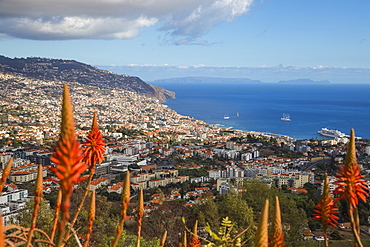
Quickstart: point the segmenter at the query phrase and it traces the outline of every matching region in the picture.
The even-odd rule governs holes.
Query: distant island
[[[230,78],[210,77],[183,77],[179,78],[175,78],[163,79],[156,80],[150,83],[154,84],[161,83],[234,83],[232,84],[238,83],[242,84],[247,83],[263,83],[259,80],[254,80],[246,78]]]
[[[277,83],[286,84],[328,84],[331,83],[327,80],[318,81],[314,81],[310,79],[295,79],[293,80],[286,80],[280,81]]]
[[[264,83],[263,81],[246,78],[232,78],[210,77],[194,77],[188,76],[190,77],[184,77],[164,79],[160,79],[149,82],[152,84],[170,83],[177,84],[200,83],[214,83],[223,84],[227,83],[234,84],[257,84]],[[283,84],[326,84],[330,83],[328,80],[316,81],[309,79],[295,79],[291,80],[287,80],[279,81],[276,83]]]

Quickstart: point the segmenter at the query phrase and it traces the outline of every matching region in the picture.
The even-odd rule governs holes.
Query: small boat
[[[230,117],[228,115],[224,115],[224,119],[229,119]]]
[[[288,114],[284,113],[282,118],[280,119],[283,121],[291,121],[290,116],[290,114]]]
[[[239,117],[239,112],[237,112],[236,115],[236,117]]]

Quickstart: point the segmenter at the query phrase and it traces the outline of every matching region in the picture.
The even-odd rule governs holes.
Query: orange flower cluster
[[[81,173],[85,171],[87,167],[81,160],[82,156],[82,149],[80,148],[80,144],[77,139],[75,133],[74,119],[73,115],[72,106],[69,95],[69,90],[67,85],[64,85],[63,97],[61,129],[60,138],[56,145],[55,150],[51,158],[51,161],[56,164],[56,167],[52,167],[51,170],[60,180],[59,184],[64,194],[71,196],[73,185],[84,179],[80,178]]]
[[[193,236],[190,240],[188,247],[199,247],[201,246],[200,243],[199,239],[195,236]]]
[[[335,227],[338,223],[336,220],[340,218],[334,214],[338,214],[338,209],[333,207],[335,206],[334,201],[331,196],[330,193],[328,178],[327,174],[325,174],[324,187],[322,197],[318,204],[315,207],[315,213],[313,218],[316,220],[320,220],[323,226],[325,232],[329,224]]]
[[[366,181],[362,179],[366,176],[360,174],[360,169],[357,164],[356,166],[346,168],[345,166],[340,166],[337,176],[338,180],[334,183],[339,186],[335,189],[334,194],[338,194],[341,195],[337,198],[344,198],[342,199],[350,198],[349,200],[353,207],[353,208],[357,207],[358,203],[358,199],[360,199],[366,203],[366,197],[369,194],[364,190],[368,190],[366,185]]]
[[[103,137],[98,127],[97,120],[97,115],[98,114],[94,113],[93,121],[92,125],[91,130],[84,143],[83,144],[83,161],[88,165],[90,170],[94,171],[95,167],[96,164],[100,164],[104,159],[105,149],[105,145]]]
[[[197,227],[198,229],[198,221],[196,221],[194,225],[193,230],[192,236],[189,242],[188,247],[199,247],[201,246],[200,241],[198,238],[197,231],[198,231]]]
[[[338,185],[334,191],[334,194],[338,194],[339,196],[336,200],[342,199],[346,199],[351,206],[352,210],[357,207],[358,203],[358,199],[360,199],[366,203],[366,196],[368,196],[367,190],[366,181],[362,179],[366,176],[360,174],[360,169],[357,162],[356,157],[354,130],[352,128],[351,132],[349,145],[348,147],[346,159],[343,165],[339,169],[338,173],[336,176],[337,180],[333,183]]]

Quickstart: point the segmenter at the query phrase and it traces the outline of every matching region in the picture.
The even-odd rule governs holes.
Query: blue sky
[[[268,80],[291,79],[301,77],[317,79],[328,79],[335,82],[346,82],[350,80],[362,83],[370,82],[370,0],[266,0],[262,1],[244,0],[138,0],[134,1],[122,0],[63,0],[0,0],[0,54],[10,57],[41,57],[71,59],[110,69],[116,72],[129,74],[134,73],[146,80],[191,75],[249,77]]]

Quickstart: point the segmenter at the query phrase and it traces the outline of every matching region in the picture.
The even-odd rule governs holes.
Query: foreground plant
[[[90,134],[83,145],[84,149],[82,149],[75,133],[74,120],[71,101],[69,94],[68,86],[64,84],[63,95],[61,125],[60,135],[53,154],[50,160],[56,165],[50,169],[57,176],[59,185],[59,190],[54,219],[54,223],[52,227],[50,236],[42,230],[36,228],[36,218],[38,217],[39,207],[42,195],[42,166],[39,166],[39,174],[36,182],[33,213],[32,214],[31,227],[27,228],[15,225],[2,226],[2,219],[0,216],[0,246],[64,246],[68,241],[70,231],[74,235],[78,246],[82,246],[77,231],[69,221],[70,217],[69,212],[73,188],[76,184],[84,179],[80,174],[89,168],[89,181],[94,174],[96,164],[102,162],[105,149],[103,139],[97,126],[97,118],[95,113]],[[122,196],[122,204],[121,219],[117,231],[116,237],[112,243],[112,246],[116,246],[121,237],[130,199],[130,172],[127,170],[124,186],[124,190]],[[89,210],[87,229],[87,234],[85,239],[84,246],[90,245],[90,239],[95,218],[96,207],[95,202],[95,192],[93,192]],[[137,246],[140,246],[140,241],[142,221],[144,213],[144,207],[143,192],[141,188],[139,196]],[[10,159],[4,171],[0,180],[0,192],[1,192],[12,167],[12,159]],[[159,246],[164,246],[166,241],[167,231],[165,231],[159,243],[158,241]],[[57,234],[56,242],[54,242],[54,235]],[[73,223],[78,219],[76,214]]]
[[[92,191],[90,206],[89,210],[88,223],[88,231],[86,237],[85,244],[84,242],[84,247],[87,247],[89,243],[90,237],[92,233],[93,221],[94,223],[95,217],[95,212],[96,202],[95,204],[96,198],[95,191]]]
[[[83,144],[83,160],[88,166],[90,171],[90,175],[95,173],[95,168],[96,164],[100,164],[104,159],[105,150],[105,145],[103,137],[99,129],[97,121],[97,115],[98,114],[94,113],[93,118],[91,129],[86,139]]]
[[[5,237],[3,223],[3,217],[4,216],[0,215],[0,246],[6,246],[5,243]]]
[[[275,197],[275,203],[274,212],[271,231],[269,237],[268,230],[268,219],[269,201],[267,198],[263,207],[260,218],[256,233],[254,247],[279,247],[288,246],[283,243],[284,241],[284,235],[282,229],[281,215],[280,208],[279,197]]]
[[[165,231],[160,241],[159,247],[164,247],[166,241],[167,235],[167,231]]]
[[[182,240],[179,246],[180,247],[187,247],[187,240],[186,231],[184,231],[182,238]]]
[[[104,159],[105,149],[105,145],[103,137],[98,127],[97,119],[97,115],[98,114],[94,113],[93,118],[91,129],[86,139],[82,145],[83,149],[82,161],[88,166],[89,170],[89,175],[88,180],[83,197],[71,222],[71,226],[72,228],[75,224],[86,199],[90,188],[91,182],[95,173],[95,169],[96,165],[101,163]],[[64,238],[64,241],[68,240],[69,234],[68,230]]]
[[[7,225],[0,230],[0,234],[6,233],[4,240],[0,240],[0,246],[25,246],[29,247],[38,246],[54,246],[52,239],[48,235],[48,234],[41,230],[36,227],[36,221],[40,207],[41,200],[42,194],[42,184],[43,180],[42,175],[43,170],[41,165],[39,165],[37,177],[35,185],[35,192],[33,208],[32,217],[30,224],[31,224],[30,228],[27,228],[11,224]],[[4,219],[0,218],[1,224],[2,225],[3,220]],[[47,245],[41,245],[45,243]]]
[[[121,238],[124,225],[124,221],[125,221],[128,208],[130,200],[130,173],[131,172],[127,171],[125,177],[123,189],[121,197],[121,204],[122,208],[120,214],[121,215],[119,223],[116,229],[116,233],[115,237],[112,242],[112,247],[115,247],[118,243],[119,239]]]
[[[30,228],[27,228],[11,224],[3,227],[3,233],[7,233],[5,237],[5,245],[0,245],[1,246],[27,246],[28,233],[29,233]],[[33,237],[31,242],[28,246],[34,247],[43,246],[55,246],[53,242],[48,235],[48,234],[41,230],[37,228],[35,228],[32,235]],[[39,237],[35,238],[36,232]]]
[[[11,171],[12,164],[13,162],[13,157],[11,157],[8,162],[3,171],[2,176],[0,180],[0,194],[1,194],[7,179]]]
[[[82,150],[76,136],[72,105],[69,94],[69,90],[67,85],[64,85],[63,93],[62,112],[61,129],[60,136],[51,159],[51,161],[57,166],[50,168],[59,179],[59,185],[62,192],[61,211],[61,218],[58,225],[58,237],[57,246],[61,246],[63,243],[66,227],[70,217],[69,213],[70,201],[74,185],[82,180],[81,173],[87,169],[87,165],[81,161],[82,157]]]
[[[284,235],[282,227],[281,214],[279,198],[276,195],[275,201],[275,205],[271,232],[269,238],[269,247],[281,247],[286,246],[288,245],[284,245]]]
[[[325,246],[328,246],[327,228],[330,225],[337,227],[338,222],[336,220],[340,218],[334,214],[338,214],[338,209],[333,207],[335,206],[334,201],[330,194],[329,182],[327,173],[325,173],[325,176],[323,190],[321,198],[319,202],[315,207],[315,213],[313,218],[316,220],[320,220],[322,225],[324,234],[325,242]]]
[[[333,183],[337,185],[337,186],[333,193],[338,195],[337,202],[339,199],[343,199],[346,201],[348,208],[348,214],[350,218],[351,226],[355,241],[355,245],[359,246],[363,246],[360,237],[360,225],[358,211],[358,207],[359,199],[366,203],[366,196],[368,196],[366,182],[366,181],[362,179],[366,176],[360,174],[360,169],[356,157],[355,136],[354,131],[355,130],[351,129],[350,138],[347,151],[346,158],[343,165],[341,165],[338,172],[336,176],[337,180]]]
[[[59,216],[61,202],[62,196],[62,191],[60,190],[59,189],[57,198],[56,203],[55,210],[54,221],[50,237],[52,239],[54,239],[55,234],[57,227]]]
[[[245,229],[241,232],[235,236],[232,235],[234,225],[231,220],[230,221],[228,217],[222,219],[221,225],[218,234],[214,233],[211,229],[209,224],[205,225],[205,230],[209,233],[212,238],[217,241],[222,245],[219,246],[242,246],[241,239],[240,237],[249,230],[250,226]],[[217,245],[213,243],[209,243],[208,246],[215,246]]]
[[[257,247],[268,247],[268,214],[269,200],[266,199],[265,203],[264,204],[257,229],[254,246]]]
[[[33,233],[36,227],[36,225],[37,215],[40,209],[41,198],[43,193],[43,170],[42,165],[39,165],[38,169],[38,173],[35,186],[34,206],[34,208],[32,220],[31,227],[28,233],[28,237],[26,247],[31,246],[31,242],[33,237]]]
[[[190,241],[189,242],[188,247],[198,247],[202,246],[200,244],[200,240],[198,238],[198,222],[197,219],[194,225]]]
[[[137,224],[138,222],[137,231],[137,247],[140,247],[141,232],[142,228],[142,222],[144,214],[144,201],[143,190],[140,186],[138,202],[137,215]]]

